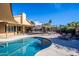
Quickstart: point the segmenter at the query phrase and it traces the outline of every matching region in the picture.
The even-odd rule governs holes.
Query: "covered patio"
[[[14,17],[12,13],[11,4],[7,3],[4,3],[0,4],[0,38],[6,38],[10,36],[16,35],[19,34],[17,35],[22,34],[24,34],[29,31],[27,31],[28,29],[28,28],[32,27],[32,25],[27,19],[26,21],[26,16],[23,12],[18,18],[18,16]]]

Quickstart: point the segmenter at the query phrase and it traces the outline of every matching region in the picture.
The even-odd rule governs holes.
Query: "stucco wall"
[[[5,24],[4,23],[0,23],[0,33],[4,33],[5,31]]]
[[[21,24],[21,15],[17,15],[19,16],[14,16],[14,20],[17,21],[18,24]]]
[[[18,22],[18,24],[20,24],[32,26],[32,25],[27,18],[26,14],[24,13],[23,13],[20,15],[14,16],[14,20]]]
[[[28,21],[27,17],[25,13],[22,13],[22,24],[31,25],[29,22],[29,19]]]

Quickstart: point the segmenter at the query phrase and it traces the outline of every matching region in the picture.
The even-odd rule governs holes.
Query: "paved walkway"
[[[79,53],[74,52],[76,51],[65,49],[67,48],[59,48],[59,46],[52,44],[51,46],[38,52],[35,56],[77,56],[78,55],[79,57]]]

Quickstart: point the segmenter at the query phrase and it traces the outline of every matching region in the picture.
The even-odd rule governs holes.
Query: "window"
[[[6,31],[11,32],[16,32],[16,26],[8,26],[8,30],[5,24],[5,33]]]
[[[16,32],[16,26],[14,26],[14,32]]]

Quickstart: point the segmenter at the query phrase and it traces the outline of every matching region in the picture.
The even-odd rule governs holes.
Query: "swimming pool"
[[[44,38],[40,37],[28,37],[30,38],[25,38],[18,40],[6,43],[4,43],[0,44],[0,56],[33,56],[34,55],[39,51],[51,45],[51,41],[48,40]]]

